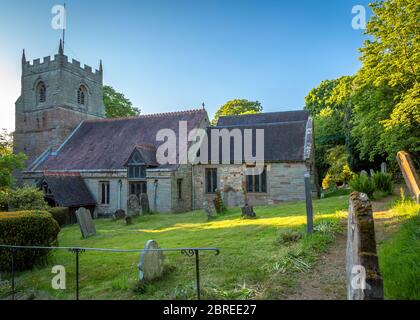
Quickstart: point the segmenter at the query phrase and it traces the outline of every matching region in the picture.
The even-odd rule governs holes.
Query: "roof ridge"
[[[112,118],[92,119],[85,120],[85,122],[109,122],[123,120],[133,120],[143,118],[161,117],[166,116],[172,116],[184,114],[190,114],[198,112],[202,112],[206,110],[202,109],[191,109],[189,110],[184,110],[178,111],[168,112],[149,114],[140,115],[136,116],[124,117]]]
[[[268,112],[252,113],[233,115],[223,115],[218,118],[220,118],[225,117],[223,118],[232,117],[238,117],[262,115],[273,114],[285,113],[296,112],[304,112],[309,113],[309,111],[307,110],[288,110],[284,111],[274,111]]]

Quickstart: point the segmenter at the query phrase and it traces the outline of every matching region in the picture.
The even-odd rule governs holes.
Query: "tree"
[[[24,168],[25,161],[27,158],[23,153],[13,154],[13,144],[12,137],[10,133],[3,129],[3,130],[0,134],[0,191],[4,191],[6,189],[11,187],[13,183],[13,179],[12,174],[14,170]]]
[[[140,113],[140,109],[132,106],[131,101],[127,98],[122,93],[118,92],[110,86],[105,85],[103,88],[103,101],[105,106],[106,116],[108,118],[126,117],[133,116],[138,116]]]
[[[260,103],[261,102],[255,101],[249,101],[245,99],[235,99],[227,102],[222,106],[219,109],[216,113],[214,118],[212,121],[212,125],[216,125],[218,120],[220,116],[237,115],[249,114],[253,114],[262,112],[263,108]]]
[[[377,1],[372,4],[374,15],[367,25],[366,33],[371,36],[371,40],[366,41],[361,49],[362,55],[361,60],[363,64],[356,76],[355,80],[357,95],[360,99],[356,103],[355,117],[352,121],[356,124],[351,133],[359,140],[356,146],[360,151],[362,157],[367,157],[371,160],[378,156],[384,156],[394,163],[396,151],[403,150],[419,155],[420,151],[420,125],[419,106],[420,92],[419,88],[420,66],[420,33],[418,29],[419,12],[417,0],[387,0],[382,2]]]

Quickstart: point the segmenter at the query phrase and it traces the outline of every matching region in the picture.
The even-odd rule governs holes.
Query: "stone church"
[[[21,94],[15,104],[16,120],[14,143],[15,152],[24,152],[28,157],[26,169],[17,176],[21,184],[36,185],[44,191],[47,201],[53,206],[66,206],[71,208],[88,207],[96,216],[109,216],[119,209],[127,210],[128,198],[147,196],[151,210],[155,212],[181,212],[202,208],[204,201],[211,203],[218,189],[228,207],[244,205],[245,197],[251,205],[267,204],[305,199],[303,173],[310,172],[313,194],[318,193],[314,165],[314,152],[312,120],[306,111],[275,112],[250,115],[220,117],[215,129],[264,130],[264,170],[256,175],[246,175],[247,163],[232,162],[220,164],[212,162],[161,164],[157,161],[156,152],[163,142],[157,139],[158,132],[163,128],[172,130],[177,135],[181,134],[179,123],[184,121],[187,133],[211,129],[208,115],[205,109],[146,115],[136,117],[107,119],[103,102],[103,71],[101,62],[97,71],[73,59],[69,61],[60,42],[59,52],[53,56],[28,62],[23,51],[22,62]],[[182,158],[177,149],[176,159]]]

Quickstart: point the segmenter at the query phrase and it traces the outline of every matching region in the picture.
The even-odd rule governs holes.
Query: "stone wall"
[[[149,201],[149,205],[151,210],[155,212],[171,212],[172,208],[171,198],[172,196],[172,186],[173,172],[168,171],[146,170],[147,184],[147,190]]]
[[[81,67],[79,62],[75,60],[69,62],[67,56],[58,53],[53,60],[49,57],[45,57],[42,62],[38,58],[31,63],[23,60],[22,67],[21,94],[15,105],[15,116],[14,153],[23,152],[28,156],[27,164],[29,164],[50,147],[54,150],[59,147],[62,143],[82,120],[100,118],[105,116],[105,109],[103,103],[102,70],[93,72],[91,67],[87,66]],[[77,104],[77,91],[81,84],[87,88],[86,105]],[[38,102],[36,88],[41,81],[46,85],[46,102]]]
[[[279,202],[305,200],[304,185],[304,173],[307,169],[306,165],[303,161],[299,163],[267,163],[267,193],[247,193],[249,205],[265,205]],[[217,168],[218,187],[222,191],[222,195],[225,201],[228,206],[241,206],[244,204],[243,187],[243,183],[245,179],[244,172],[245,167],[242,165],[220,165],[200,165],[194,166],[195,208],[201,208],[204,201],[213,202],[215,195],[206,193],[205,168]]]
[[[349,201],[348,229],[347,250],[347,262],[346,266],[347,272],[347,291],[349,300],[372,300],[383,299],[383,284],[379,269],[379,264],[377,255],[373,214],[371,204],[366,194],[357,192],[353,192],[350,196]]]

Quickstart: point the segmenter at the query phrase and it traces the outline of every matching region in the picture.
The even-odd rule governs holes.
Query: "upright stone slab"
[[[129,196],[127,202],[127,215],[130,216],[136,216],[140,214],[140,205],[139,200],[137,196],[132,194],[132,195]]]
[[[164,269],[164,254],[160,251],[146,251],[141,253],[140,260],[138,264],[140,281],[145,282],[149,282],[159,278],[162,276]],[[154,240],[148,240],[145,246],[144,250],[155,249],[159,249],[158,243]]]
[[[149,214],[150,212],[150,208],[149,204],[148,195],[146,194],[141,194],[140,197],[140,201],[141,213],[144,214]]]
[[[206,213],[208,220],[210,220],[213,216],[213,212],[212,207],[208,201],[204,201],[203,204],[203,208]]]
[[[354,192],[350,195],[349,202],[348,228],[347,249],[346,256],[347,286],[348,300],[376,300],[383,299],[383,284],[379,269],[379,265],[376,247],[374,222],[371,203],[365,193]]]
[[[77,221],[78,221],[83,238],[86,238],[92,235],[96,235],[96,229],[93,221],[91,215],[90,211],[85,208],[79,208],[76,212]]]
[[[119,209],[115,211],[114,215],[116,220],[120,220],[125,218],[126,216],[125,211],[123,209]]]
[[[381,171],[382,173],[386,173],[387,171],[387,164],[384,162],[382,162],[381,165]]]

